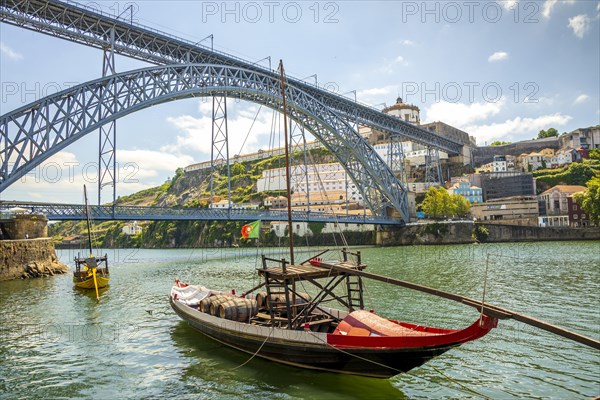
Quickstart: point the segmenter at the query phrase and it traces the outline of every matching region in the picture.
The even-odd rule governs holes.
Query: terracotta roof
[[[557,185],[547,190],[542,193],[543,194],[549,193],[557,190],[561,192],[566,193],[572,194],[578,192],[587,190],[588,189],[584,186],[576,185]]]

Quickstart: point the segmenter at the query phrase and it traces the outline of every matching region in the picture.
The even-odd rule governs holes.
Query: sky
[[[540,130],[553,127],[562,132],[600,124],[600,2],[595,0],[425,1],[159,1],[109,1],[81,2],[92,8],[139,23],[263,65],[275,68],[281,58],[287,74],[378,108],[394,104],[397,97],[420,108],[422,122],[442,121],[470,133],[481,146],[494,140],[515,141],[535,138]],[[159,185],[174,175],[175,168],[210,159],[211,99],[196,99],[174,101],[134,113],[117,121],[118,196]],[[102,77],[102,51],[17,27],[0,23],[0,115],[63,89]],[[82,185],[86,182],[91,199],[97,199],[98,133],[90,133],[49,159],[0,194],[0,199],[73,203],[82,203]],[[228,101],[230,155],[268,149],[272,134],[273,112],[253,103]],[[116,56],[118,73],[150,66],[143,62]],[[110,187],[102,191],[102,202],[112,200]]]

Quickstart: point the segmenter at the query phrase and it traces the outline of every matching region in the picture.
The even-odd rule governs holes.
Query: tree
[[[589,158],[595,160],[600,160],[600,149],[591,149],[589,152]]]
[[[541,139],[551,137],[558,137],[559,135],[558,131],[554,128],[550,128],[546,131],[547,130],[540,130],[538,135],[537,139]]]
[[[573,196],[575,201],[579,204],[589,217],[592,223],[596,224],[600,224],[600,177],[595,177],[587,182],[587,190],[583,192],[577,193]]]
[[[464,197],[460,195],[455,194],[451,196],[452,200],[454,203],[455,210],[455,214],[453,215],[462,216],[466,215],[469,210],[471,206],[471,205],[468,200]]]
[[[567,173],[567,183],[571,185],[584,185],[591,179],[595,176],[594,170],[590,166],[579,163],[572,163],[569,167]]]
[[[490,146],[497,146],[511,144],[511,142],[505,141],[495,141],[491,143]]]
[[[457,195],[450,195],[446,189],[442,187],[431,187],[426,194],[421,206],[422,210],[431,218],[446,218],[466,214],[470,208],[470,204],[463,196]]]
[[[425,196],[425,198],[421,204],[423,210],[428,216],[432,218],[437,218],[445,216],[442,209],[442,201],[443,193],[448,191],[443,188],[434,187],[430,187]]]
[[[237,162],[233,164],[231,168],[231,175],[234,176],[240,175],[245,173],[246,171],[244,165],[238,162]]]

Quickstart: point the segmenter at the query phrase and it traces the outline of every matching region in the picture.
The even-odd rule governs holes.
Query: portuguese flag
[[[260,220],[259,220],[252,222],[243,226],[242,225],[241,231],[242,237],[245,239],[255,238],[259,238],[260,228]]]

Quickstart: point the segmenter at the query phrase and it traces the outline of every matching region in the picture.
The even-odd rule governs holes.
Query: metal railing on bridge
[[[155,207],[147,206],[108,206],[90,206],[92,219],[99,221],[118,220],[150,220],[154,221],[163,220],[226,220],[249,221],[253,220],[274,221],[287,221],[287,212],[283,210],[229,209]],[[33,214],[43,214],[50,220],[56,221],[77,220],[82,220],[86,219],[85,206],[80,204],[57,204],[29,202],[1,201],[0,206],[0,211],[6,212],[12,209],[18,209],[22,212],[29,212]],[[385,217],[369,215],[338,214],[307,211],[294,211],[292,215],[293,221],[304,222],[323,222],[384,225],[399,225],[403,222],[398,218]]]

